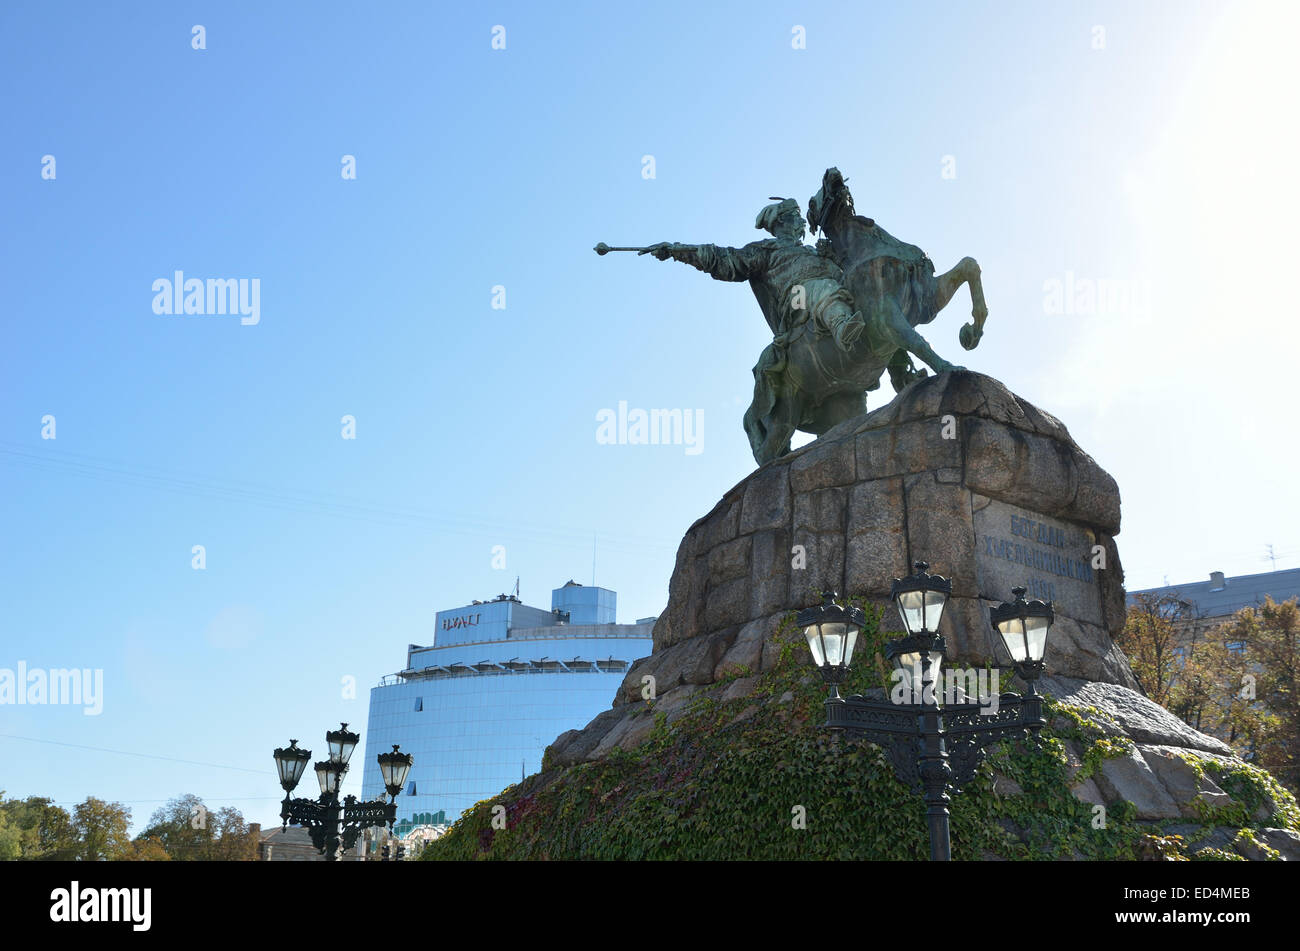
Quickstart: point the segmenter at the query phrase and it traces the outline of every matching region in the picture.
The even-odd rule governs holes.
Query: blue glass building
[[[464,810],[540,769],[543,751],[561,732],[582,727],[610,705],[629,665],[650,652],[654,617],[623,625],[616,624],[616,592],[571,581],[552,592],[552,610],[531,607],[508,595],[436,613],[434,642],[431,646],[409,645],[405,669],[385,678],[371,693],[365,745],[362,798],[371,799],[385,794],[375,756],[398,743],[415,761],[398,802],[397,832],[416,824],[454,822]]]

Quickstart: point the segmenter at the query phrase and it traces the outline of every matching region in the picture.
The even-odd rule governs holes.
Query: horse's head
[[[848,214],[853,214],[853,199],[847,187],[847,181],[836,167],[830,167],[824,174],[821,188],[808,202],[808,224],[815,235],[819,229],[824,230],[826,226],[840,210],[847,210]]]

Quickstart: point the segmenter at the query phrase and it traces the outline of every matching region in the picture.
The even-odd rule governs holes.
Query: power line
[[[112,749],[9,734],[0,734],[0,738],[14,739],[43,744],[60,746],[85,750],[159,760],[171,762],[252,773],[265,776],[272,772],[268,769],[256,769],[183,759],[162,755]]]
[[[585,547],[584,533],[519,522],[502,523],[474,516],[452,516],[409,508],[387,508],[341,497],[306,494],[239,480],[224,480],[156,469],[152,472],[97,457],[48,449],[38,453],[18,444],[0,441],[0,462],[63,475],[77,476],[104,482],[250,504],[301,513],[362,520],[397,526],[425,523],[446,532],[464,534],[495,533],[554,543],[562,540],[572,547]],[[623,534],[607,542],[607,547],[627,554],[647,549],[673,550],[675,546],[659,539]]]

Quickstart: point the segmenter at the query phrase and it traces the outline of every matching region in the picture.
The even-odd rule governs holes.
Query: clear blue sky
[[[955,342],[970,307],[964,290],[926,333],[935,347],[1062,417],[1082,446],[1119,479],[1125,504],[1120,548],[1132,587],[1261,570],[1267,542],[1295,566],[1300,526],[1293,486],[1295,321],[1284,313],[1296,215],[1293,8],[1184,3],[796,4],[499,4],[481,13],[446,4],[48,4],[0,8],[2,284],[7,294],[0,359],[0,666],[103,668],[103,715],[56,707],[0,707],[1,737],[0,789],[72,804],[91,794],[131,804],[138,826],[160,802],[188,791],[269,824],[279,801],[269,753],[293,735],[315,749],[339,719],[364,728],[369,686],[402,665],[406,643],[431,641],[434,611],[521,586],[524,601],[546,605],[549,589],[571,578],[596,581],[618,591],[620,621],[661,612],[680,535],[754,465],[740,423],[766,328],[746,286],[720,284],[683,265],[590,251],[596,241],[746,243],[769,194],[807,200],[830,164],[850,175],[859,209],[948,268],[967,253],[981,261],[991,315],[981,349],[966,355]],[[259,278],[262,319],[155,316],[151,283],[180,269],[191,277]],[[704,410],[703,448],[597,445],[596,412],[628,405]],[[1149,287],[1150,307],[1070,316],[1045,312],[1044,283],[1067,274]],[[204,766],[73,748],[56,742],[200,761]],[[340,438],[343,415],[356,416],[357,439]],[[191,49],[192,25],[206,27],[206,50]],[[506,571],[492,569],[492,546],[506,546]],[[345,154],[356,156],[356,181],[340,177]],[[57,439],[40,438],[44,415],[55,415]],[[206,546],[207,570],[190,568],[196,544]],[[506,50],[490,48],[495,24],[506,27]],[[493,285],[506,287],[506,309],[491,309]],[[794,26],[806,28],[807,49],[791,49]],[[642,178],[642,156],[655,156],[656,178]],[[56,179],[40,176],[45,154],[56,159]]]

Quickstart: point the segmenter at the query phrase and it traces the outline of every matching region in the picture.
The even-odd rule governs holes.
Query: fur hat
[[[799,203],[795,200],[788,198],[778,198],[773,195],[772,200],[776,203],[765,206],[758,214],[755,225],[756,229],[765,230],[774,233],[774,229],[781,216],[792,211],[796,214],[800,213]]]

